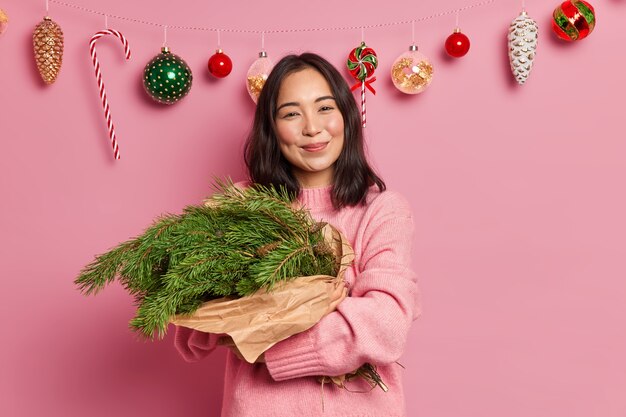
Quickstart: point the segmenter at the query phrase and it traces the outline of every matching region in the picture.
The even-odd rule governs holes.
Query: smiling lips
[[[316,143],[304,146],[301,148],[309,152],[317,152],[322,150],[325,149],[328,144],[328,142],[319,142],[321,143]]]

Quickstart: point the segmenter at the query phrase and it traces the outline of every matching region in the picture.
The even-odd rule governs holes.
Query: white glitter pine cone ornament
[[[145,91],[156,101],[163,104],[173,104],[187,95],[191,88],[193,78],[191,69],[183,59],[176,55],[170,52],[169,47],[162,47],[160,54],[156,56],[145,66],[143,76],[143,83]]]
[[[522,11],[518,17],[512,21],[509,29],[508,42],[509,58],[512,72],[518,84],[523,85],[526,81],[532,68],[536,53],[538,34],[538,26],[536,21],[529,17],[525,11]]]
[[[54,83],[60,71],[63,56],[64,44],[64,39],[61,27],[49,17],[47,15],[35,28],[33,35],[34,58],[39,72],[43,80],[46,84],[50,84]]]

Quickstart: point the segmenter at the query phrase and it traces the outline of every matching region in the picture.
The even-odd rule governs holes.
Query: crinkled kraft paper
[[[262,289],[249,296],[238,298],[226,297],[206,302],[191,315],[176,315],[171,319],[171,323],[209,333],[230,335],[242,355],[248,362],[253,363],[265,351],[278,342],[312,327],[323,317],[330,303],[330,297],[338,281],[342,280],[346,269],[354,259],[354,251],[344,235],[332,226],[327,224],[322,228],[326,241],[331,244],[340,267],[337,277],[322,275],[300,277],[279,283],[269,292]]]

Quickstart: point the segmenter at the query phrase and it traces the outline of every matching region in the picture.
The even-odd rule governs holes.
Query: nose
[[[303,135],[313,137],[322,131],[321,122],[316,116],[312,115],[306,115],[304,118]]]

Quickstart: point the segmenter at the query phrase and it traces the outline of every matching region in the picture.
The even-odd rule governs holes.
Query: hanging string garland
[[[519,85],[523,85],[526,81],[532,68],[536,53],[538,34],[538,26],[535,20],[529,17],[524,9],[512,22],[509,29],[508,40],[509,58],[512,72]]]
[[[536,54],[537,36],[537,23],[523,11],[511,25],[508,37],[509,43],[509,57],[513,74],[519,84],[523,84],[528,77]],[[569,39],[582,39],[590,33],[595,26],[595,11],[590,4],[582,0],[571,0],[563,2],[555,11],[553,24],[555,32],[560,36]],[[396,60],[398,65],[392,68],[392,78],[396,77],[393,84],[402,91],[412,94],[422,91],[429,83],[429,69],[416,64],[407,68],[407,61]],[[246,86],[251,98],[256,101],[269,72],[273,66],[263,49],[258,60],[251,65],[247,75]],[[248,33],[291,33],[317,31],[331,31],[376,28],[407,24],[412,21],[399,21],[360,26],[283,29],[263,31],[243,29],[220,29],[227,32]],[[368,78],[373,72],[364,79],[358,78],[364,67],[367,72],[367,62],[356,57],[357,47],[352,51],[355,56],[348,58],[351,74],[358,80],[353,89],[361,85],[361,94],[363,126],[366,126],[365,90],[368,89],[375,94],[372,84],[376,77]],[[469,38],[459,30],[457,23],[457,28],[446,40],[446,51],[450,56],[459,57],[466,55],[470,45]],[[210,57],[208,67],[213,76],[220,78],[227,76],[232,70],[232,60],[220,49],[218,40],[218,51]],[[60,54],[51,60],[41,59],[48,68],[42,67],[38,61],[42,78],[48,83],[54,82],[58,73],[62,55]],[[454,10],[443,11],[413,21],[424,21],[456,13],[466,10],[492,4],[496,0],[485,0]],[[184,96],[189,91],[179,94],[159,95],[157,90],[145,88],[158,102],[175,102]],[[45,0],[50,2],[92,13],[104,15],[103,13],[59,0]],[[121,16],[111,16],[121,20],[156,26],[164,26],[160,24]],[[219,30],[213,28],[184,26],[171,26],[174,28],[188,30],[217,31],[219,36]],[[62,54],[62,33],[59,28],[60,38],[53,42]],[[5,29],[8,19],[0,15],[0,30]],[[419,53],[416,48],[407,52],[415,56]],[[190,88],[192,75],[189,69],[189,79],[186,88]],[[406,91],[406,84],[412,82],[411,92]],[[423,56],[417,58],[424,62],[428,62]],[[50,70],[56,62],[56,72]],[[377,66],[376,53],[372,53],[374,58]],[[186,64],[181,58],[181,65]],[[44,75],[44,70],[51,75]],[[40,35],[45,38],[43,31]],[[360,52],[367,48],[365,45]]]
[[[577,35],[566,35],[570,39],[582,39],[592,31],[595,25],[595,13],[590,4],[582,0],[571,0],[563,3],[558,9],[563,10],[563,14],[574,28],[578,28],[581,24],[588,27],[583,27],[582,32]],[[267,30],[266,33],[293,33],[317,31],[334,31],[370,28],[381,28],[398,25],[404,25],[412,21],[398,21],[359,26],[283,29]],[[469,38],[462,36],[456,32],[449,36],[450,40],[446,49],[451,56],[457,56],[469,49]],[[432,14],[413,21],[424,21],[488,5],[493,3],[497,0],[485,0],[456,9],[444,11]],[[73,8],[90,13],[103,15],[103,13],[59,0],[46,0],[53,3]],[[557,24],[566,25],[566,21],[561,16],[554,21],[554,29],[560,37],[564,35],[561,31],[566,33],[565,28]],[[117,19],[154,26],[164,26],[160,24],[143,20],[113,15]],[[216,31],[218,29],[207,27],[176,26],[172,26],[172,28],[187,30]],[[258,30],[246,29],[221,29],[226,32],[247,33],[262,33]],[[566,10],[569,5],[574,5],[578,12],[571,13]],[[219,61],[227,62],[226,58],[215,54]],[[259,90],[260,80],[256,79],[255,84]],[[215,76],[219,77],[221,71],[215,70]],[[455,43],[461,50],[454,49]]]
[[[35,61],[39,72],[44,82],[49,85],[55,82],[61,69],[64,47],[64,38],[62,28],[48,16],[45,16],[43,20],[35,27],[33,34],[33,48]]]
[[[115,159],[120,159],[119,149],[116,138],[115,129],[112,120],[108,101],[96,52],[96,43],[102,36],[111,35],[117,37],[122,42],[124,49],[126,60],[130,59],[131,54],[128,42],[122,34],[115,30],[107,29],[95,33],[90,40],[89,45],[90,53],[95,70],[95,74],[104,111],[105,118],[107,123],[108,131],[112,146]]]
[[[360,46],[353,49],[348,56],[347,63],[347,67],[351,75],[358,81],[351,88],[352,91],[361,86],[361,103],[362,127],[366,127],[366,110],[365,91],[367,87],[373,94],[377,93],[371,85],[376,79],[376,77],[368,78],[373,76],[374,72],[378,65],[378,59],[375,51],[369,47],[362,41]]]
[[[443,11],[411,21],[402,21],[374,24],[362,26],[353,26],[318,28],[292,29],[279,29],[264,31],[241,29],[218,29],[203,27],[179,26],[170,26],[173,28],[187,30],[218,31],[218,51],[211,56],[207,65],[211,74],[216,77],[221,78],[227,76],[232,70],[232,61],[221,49],[219,45],[219,31],[243,33],[291,33],[315,31],[333,31],[372,28],[381,28],[398,25],[402,25],[412,22],[430,20],[462,11],[493,4],[496,0],[483,0],[476,3],[454,10]],[[251,97],[255,103],[269,73],[274,65],[268,57],[263,47],[259,57],[250,67],[247,74],[246,87]],[[171,103],[185,95],[165,97],[154,89],[160,87],[162,83],[152,85],[152,90],[146,82],[146,90],[156,101]],[[371,84],[376,78],[372,77],[354,86],[355,90],[361,84],[363,126],[366,124],[365,97],[365,88],[376,94]],[[73,8],[90,13],[104,15],[104,13],[73,4],[60,0],[46,0],[46,4],[49,2]],[[138,19],[129,18],[124,16],[108,15],[117,19],[154,26],[163,27],[161,24]],[[427,75],[423,70],[419,72],[423,79]],[[189,69],[189,82],[193,78]],[[162,86],[164,91],[166,86]]]
[[[574,41],[583,39],[589,35],[595,27],[596,20],[594,7],[585,1],[579,0],[568,0],[560,4],[553,12],[552,27],[556,35],[561,39],[568,41]]]
[[[0,10],[0,35],[2,35],[6,30],[7,29],[9,20],[7,15],[1,8]]]

